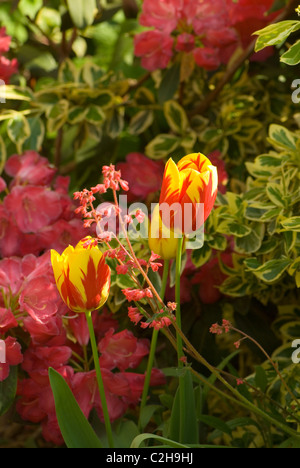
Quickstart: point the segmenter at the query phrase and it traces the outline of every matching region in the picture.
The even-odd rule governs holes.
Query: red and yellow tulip
[[[213,207],[217,195],[218,179],[217,169],[210,161],[207,157],[200,153],[193,153],[182,158],[176,165],[172,158],[169,159],[165,167],[159,204],[165,204],[170,207],[175,207],[172,216],[172,220],[171,229],[178,229],[187,234],[201,227],[197,218],[201,205],[202,214],[201,225],[207,219]],[[185,229],[186,213],[190,213],[189,230]]]
[[[65,304],[75,313],[84,313],[99,309],[103,306],[107,299],[109,294],[111,275],[110,268],[106,265],[104,256],[97,246],[88,245],[88,247],[84,246],[88,238],[85,238],[76,245],[76,247],[68,246],[61,255],[54,250],[51,250],[51,260],[55,279],[58,290]]]

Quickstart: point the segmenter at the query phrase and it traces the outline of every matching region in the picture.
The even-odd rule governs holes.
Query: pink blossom
[[[58,308],[58,303],[61,301],[55,284],[49,282],[49,278],[46,276],[39,276],[41,277],[36,277],[27,282],[22,290],[19,300],[20,306],[33,318],[37,321],[44,321],[56,315]]]
[[[57,369],[67,364],[72,354],[72,350],[67,346],[39,346],[35,347],[31,346],[24,352],[24,359],[22,365],[22,369],[29,373],[42,371],[51,367]]]
[[[198,66],[206,69],[207,70],[215,70],[220,66],[221,62],[218,49],[217,49],[210,47],[199,47],[193,50],[193,54],[195,61]]]
[[[144,0],[142,9],[142,13],[140,16],[140,23],[144,26],[154,27],[162,31],[167,34],[170,34],[176,27],[179,19],[180,13],[180,9],[178,8],[182,5],[182,0]]]
[[[7,185],[5,181],[1,176],[0,179],[0,193],[5,191],[7,187]]]
[[[152,30],[150,31],[145,31],[135,36],[134,40],[135,54],[137,57],[141,57],[141,64],[146,70],[153,71],[157,69],[163,69],[167,67],[173,54],[173,43],[174,41],[172,37],[158,30]]]
[[[4,308],[0,308],[0,335],[4,333],[10,329],[18,326],[18,323],[10,308],[8,309]]]
[[[9,375],[10,371],[10,366],[15,366],[21,363],[23,359],[23,357],[20,344],[17,341],[17,339],[9,336],[4,340],[5,344],[5,351],[6,363],[0,363],[0,382],[4,381]]]
[[[18,71],[18,64],[17,59],[12,59],[11,61],[5,57],[4,56],[0,56],[0,80],[2,80],[6,83],[9,83],[9,81],[12,75],[17,73]]]
[[[48,159],[41,157],[36,151],[27,151],[22,155],[12,155],[8,160],[5,166],[5,171],[9,176],[13,177],[12,186],[20,184],[43,185],[48,185],[51,183],[56,172],[56,169],[50,165]]]
[[[101,354],[100,361],[100,366],[111,370],[117,367],[119,370],[124,371],[130,368],[136,368],[141,362],[144,356],[148,355],[149,351],[149,344],[148,340],[140,339],[138,340],[131,331],[126,330],[116,333],[111,329],[106,334],[104,338],[99,343],[98,347]]]
[[[10,257],[19,254],[19,250],[21,241],[21,237],[22,235],[19,229],[14,222],[10,213],[4,206],[2,203],[0,206],[0,257]]]
[[[6,29],[5,27],[1,27],[0,30],[0,52],[1,54],[6,52],[9,50],[11,41],[11,37],[6,35]]]
[[[176,45],[175,49],[178,51],[186,52],[187,53],[192,52],[195,47],[195,36],[191,34],[187,33],[183,33],[178,36]]]
[[[128,200],[130,202],[136,200],[145,200],[150,195],[160,190],[161,186],[164,169],[164,163],[161,161],[153,161],[141,153],[129,153],[126,157],[126,161],[118,164],[118,169],[121,170],[122,175],[129,183],[130,188],[127,194]]]
[[[35,186],[15,186],[10,193],[4,200],[4,207],[12,213],[17,225],[21,232],[26,233],[36,232],[58,219],[62,211],[60,202],[60,198],[58,194],[43,187]]]

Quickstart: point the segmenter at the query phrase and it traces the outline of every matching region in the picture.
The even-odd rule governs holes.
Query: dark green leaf
[[[65,442],[68,448],[102,448],[100,441],[96,435],[90,424],[82,412],[71,390],[63,378],[58,372],[51,368],[49,368],[49,378],[54,397],[56,413],[60,429]]]

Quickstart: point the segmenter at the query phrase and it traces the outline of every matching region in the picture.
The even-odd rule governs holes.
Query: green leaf
[[[118,448],[127,448],[131,446],[131,444],[135,438],[139,435],[139,431],[137,425],[132,421],[121,420],[120,423],[117,428],[113,431],[114,439],[115,446]]]
[[[256,42],[255,48],[255,52],[257,52],[265,47],[274,45],[281,44],[285,41],[290,34],[300,28],[300,22],[296,20],[286,20],[275,24],[271,24],[264,28],[253,33],[255,35],[259,36]]]
[[[153,139],[145,148],[145,154],[149,157],[153,159],[161,159],[170,156],[170,153],[174,152],[176,148],[180,145],[180,141],[178,137],[167,134],[160,134]]]
[[[160,84],[158,91],[158,100],[161,104],[171,99],[172,99],[179,86],[180,80],[180,62],[176,62],[171,68],[167,69]]]
[[[74,125],[81,122],[85,119],[87,112],[88,111],[86,107],[82,106],[75,106],[71,108],[68,113],[68,122],[72,125]]]
[[[287,218],[283,221],[280,223],[284,229],[288,230],[289,231],[293,231],[300,232],[300,216],[292,216],[294,217]]]
[[[6,146],[2,137],[1,135],[0,138],[0,174],[2,173],[6,162],[7,154],[6,150]]]
[[[199,249],[193,250],[191,255],[191,259],[194,265],[198,268],[199,268],[207,262],[210,258],[212,254],[212,251],[210,246],[209,243],[204,243],[203,247]]]
[[[30,127],[30,136],[24,143],[23,147],[23,151],[29,150],[33,150],[38,152],[41,150],[44,139],[45,133],[45,127],[43,122],[41,118],[39,117],[30,117],[27,119]]]
[[[228,227],[230,235],[233,235],[237,237],[244,237],[250,234],[251,233],[251,229],[249,226],[243,225],[239,223],[235,222],[228,224]]]
[[[198,443],[198,425],[196,415],[196,407],[192,375],[189,369],[185,369],[184,375],[178,378],[183,380],[181,381],[184,391],[184,408],[180,408],[180,385],[178,388],[174,400],[170,423],[170,438],[176,442],[194,444]]]
[[[248,269],[252,271],[258,278],[268,283],[271,283],[277,281],[288,267],[291,263],[291,260],[286,258],[270,260],[261,265],[259,261],[255,258],[245,259],[244,263]]]
[[[96,435],[90,424],[82,412],[71,390],[61,375],[52,368],[49,368],[49,377],[52,390],[54,396],[56,413],[60,429],[65,442],[68,448],[102,448],[100,441]]]
[[[281,55],[280,60],[281,61],[287,64],[292,66],[297,65],[300,61],[300,40],[297,41],[297,42],[290,47],[288,51]]]
[[[43,4],[43,0],[20,0],[18,6],[18,8],[21,12],[24,17],[29,16],[33,20],[38,11],[42,8]]]
[[[88,109],[87,113],[85,117],[85,118],[90,124],[94,125],[98,125],[103,123],[106,117],[106,116],[104,112],[101,107],[95,105],[91,105]]]
[[[276,124],[271,124],[269,130],[269,134],[268,141],[273,145],[281,149],[294,151],[298,149],[296,144],[298,137],[284,127]]]
[[[133,441],[130,447],[131,448],[138,448],[142,445],[145,440],[152,439],[167,444],[168,447],[175,448],[188,448],[188,446],[183,444],[181,444],[173,440],[168,439],[164,437],[153,434],[145,433],[138,435]]]
[[[214,416],[206,415],[200,415],[199,420],[200,418],[200,421],[211,427],[219,430],[223,433],[230,435],[231,434],[231,430],[230,428],[225,422],[218,418]]]
[[[17,114],[12,118],[8,122],[7,129],[7,133],[12,142],[16,145],[18,153],[21,154],[22,152],[23,143],[29,138],[31,132],[30,130],[30,126],[27,119],[21,114]]]
[[[10,407],[14,401],[16,395],[18,375],[18,366],[10,366],[10,372],[8,377],[4,381],[0,382],[0,416],[2,416]]]
[[[283,207],[286,205],[284,201],[283,187],[281,185],[274,183],[269,182],[266,188],[266,192],[271,202],[275,204],[276,206]]]
[[[128,128],[129,132],[130,133],[134,135],[137,134],[137,135],[142,133],[153,123],[154,115],[152,111],[150,110],[143,110],[134,115],[131,120]]]
[[[88,26],[93,25],[96,9],[96,0],[67,0],[68,10],[69,8],[70,15],[75,26],[80,29],[84,29]]]
[[[140,417],[141,425],[142,428],[145,428],[149,422],[156,410],[163,408],[159,405],[146,405],[142,410]]]
[[[255,382],[258,388],[264,393],[267,387],[267,378],[265,370],[260,366],[256,366],[255,371]]]
[[[163,108],[166,119],[170,127],[175,133],[182,134],[186,131],[189,123],[187,116],[183,108],[177,102],[173,100],[168,100],[170,101],[165,102]]]
[[[73,62],[69,59],[66,59],[61,65],[58,72],[58,79],[60,82],[67,83],[73,83],[78,82],[79,73],[79,69],[77,69]]]
[[[247,235],[243,237],[238,237],[235,239],[236,249],[239,253],[253,253],[257,251],[260,247],[262,242],[262,237],[261,233],[257,232],[259,230],[255,229],[252,229],[250,233]],[[264,229],[264,225],[260,225],[263,227]]]

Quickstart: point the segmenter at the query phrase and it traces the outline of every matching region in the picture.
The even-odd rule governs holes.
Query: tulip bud
[[[153,211],[149,230],[148,241],[149,247],[151,251],[158,255],[165,260],[168,260],[176,258],[176,255],[178,243],[178,238],[175,238],[175,233],[169,229],[162,222],[159,210],[159,205],[157,204]]]
[[[111,274],[110,269],[105,262],[105,258],[97,246],[89,245],[86,249],[84,246],[89,238],[85,238],[76,245],[76,247],[68,246],[60,256],[55,250],[51,250],[51,260],[55,279],[58,290],[63,300],[70,310],[76,313],[84,313],[99,309],[104,305],[109,295]]]

